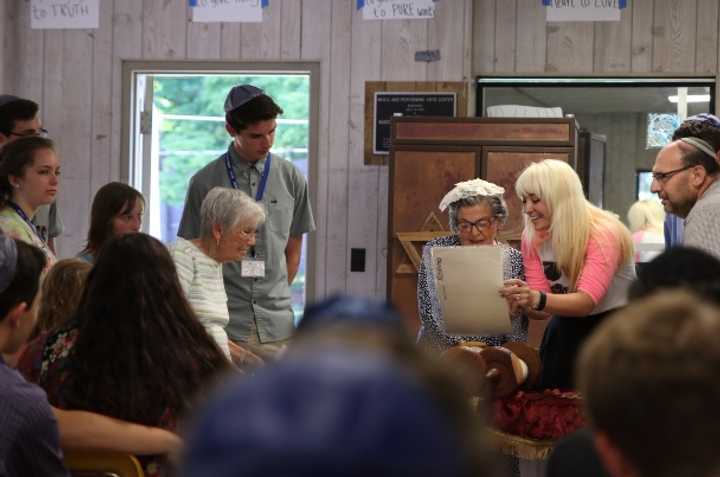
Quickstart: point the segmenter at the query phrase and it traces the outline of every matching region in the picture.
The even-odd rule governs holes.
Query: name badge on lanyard
[[[265,278],[265,261],[263,260],[246,258],[241,261],[241,276],[245,278]],[[266,186],[272,158],[268,152],[258,186],[255,198],[256,202],[261,202],[264,195],[264,191]],[[232,166],[229,153],[225,153],[224,160],[229,180],[233,189],[239,189],[239,185]]]

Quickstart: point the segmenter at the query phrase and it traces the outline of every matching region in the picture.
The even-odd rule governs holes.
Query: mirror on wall
[[[638,172],[651,169],[656,155],[660,148],[669,141],[675,128],[688,116],[715,111],[715,78],[568,78],[485,77],[477,79],[477,116],[523,116],[547,117],[572,115],[576,118],[580,131],[605,139],[604,175],[602,186],[603,207],[613,211],[623,218],[638,195]]]

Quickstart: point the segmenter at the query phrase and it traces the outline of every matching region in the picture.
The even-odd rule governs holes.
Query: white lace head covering
[[[449,205],[463,199],[479,196],[484,197],[497,196],[501,199],[506,189],[482,179],[477,178],[470,180],[457,183],[453,189],[444,196],[439,205],[440,211],[445,211]]]

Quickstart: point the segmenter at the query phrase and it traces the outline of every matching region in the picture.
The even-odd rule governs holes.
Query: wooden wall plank
[[[280,37],[280,52],[279,57],[284,60],[295,60],[300,58],[301,54],[301,50],[302,40],[313,35],[313,30],[317,29],[318,36],[323,37],[324,31],[329,30],[329,22],[318,22],[317,18],[330,18],[318,16],[322,9],[312,13],[305,9],[302,0],[281,0]],[[307,24],[310,32],[304,32],[304,18],[303,13],[309,14],[313,23]]]
[[[494,72],[495,40],[495,12],[496,0],[474,0],[473,7],[473,20],[472,43],[473,53],[472,68],[473,74],[477,75],[488,74]]]
[[[8,40],[15,37],[9,32],[13,29],[14,25],[8,22],[8,16],[12,7],[9,7],[6,2],[0,2],[0,91],[7,92],[5,81],[8,67],[5,62],[6,57],[6,45]]]
[[[3,2],[3,12],[4,36],[3,47],[2,86],[1,90],[7,93],[14,93],[17,82],[18,70],[16,67],[8,67],[11,58],[21,58],[18,54],[19,44],[18,46],[19,13],[20,5],[16,2]]]
[[[718,49],[718,0],[698,0],[697,7],[696,47],[695,72],[713,74],[717,73]]]
[[[466,6],[457,4],[448,2],[437,4],[435,18],[428,21],[428,33],[427,48],[431,50],[438,49],[441,55],[440,61],[428,63],[427,68],[427,79],[436,81],[449,80],[457,81],[463,79],[464,65],[468,51],[464,39],[465,29],[458,26],[465,23]],[[462,4],[469,4],[466,0]]]
[[[652,65],[653,71],[664,72],[689,73],[694,71],[696,10],[697,6],[696,0],[655,0],[653,32],[654,32],[653,61]]]
[[[142,33],[143,53],[143,58],[154,59],[182,59],[186,57],[187,11],[188,5],[187,0],[165,0],[161,1],[145,0],[143,4],[143,29]]]
[[[113,25],[114,0],[101,0],[100,7],[100,28],[93,33],[92,75],[91,131],[90,136],[91,144],[89,165],[90,169],[90,182],[89,186],[90,194],[85,202],[90,203],[94,194],[97,189],[111,180],[111,151],[113,91],[113,47],[112,43]],[[89,225],[89,219],[86,219],[85,227],[79,230],[85,230]]]
[[[516,17],[516,0],[503,0],[496,3],[495,19],[496,23],[495,28],[495,40],[494,69],[495,73],[515,73],[516,47],[516,32],[517,26]]]
[[[302,46],[301,59],[321,60],[320,75],[320,97],[314,99],[319,102],[318,130],[316,132],[318,139],[318,155],[310,158],[310,163],[316,172],[309,180],[317,179],[311,185],[311,189],[315,191],[312,199],[315,206],[313,210],[316,226],[314,237],[315,248],[313,257],[315,269],[314,285],[316,297],[325,297],[327,282],[326,277],[328,212],[327,214],[328,172],[328,154],[331,131],[335,132],[336,128],[331,126],[329,119],[330,95],[331,61],[333,3],[326,0],[305,0],[301,5],[302,9],[297,16],[302,18],[301,27],[302,39],[296,43]],[[328,22],[317,22],[318,17],[332,19]],[[335,262],[344,267],[343,255]],[[284,9],[283,15],[288,14]]]
[[[16,57],[21,59],[16,66],[18,70],[13,90],[16,95],[34,100],[40,104],[42,109],[44,103],[42,95],[43,91],[44,69],[43,71],[44,42],[45,36],[44,31],[30,30],[30,2],[21,2],[18,12],[16,33],[17,41]]]
[[[329,67],[329,85],[327,96],[323,93],[320,99],[327,101],[329,112],[329,123],[330,127],[326,173],[326,220],[325,227],[317,233],[325,233],[325,294],[346,290],[349,276],[349,226],[348,222],[349,210],[349,182],[353,180],[349,173],[351,161],[356,161],[359,166],[363,161],[361,145],[358,156],[351,156],[349,152],[350,116],[351,52],[360,45],[353,45],[353,24],[355,6],[343,0],[332,0],[332,40]],[[363,123],[358,117],[355,127]],[[322,269],[317,267],[317,274],[322,273]]]
[[[242,59],[251,60],[255,59],[260,60],[266,59],[276,60],[280,57],[281,41],[281,32],[282,2],[278,1],[271,1],[267,7],[263,9],[263,19],[262,23],[243,23],[241,29],[241,55]]]
[[[631,59],[631,70],[635,73],[651,72],[652,68],[653,46],[654,29],[653,31],[654,4],[654,0],[634,0],[628,3],[628,8],[632,10],[632,36]]]
[[[515,71],[519,73],[536,73],[545,71],[547,38],[546,24],[546,11],[541,2],[534,0],[517,0],[517,46]]]
[[[239,59],[241,56],[241,23],[222,23],[221,26],[220,53],[222,59]]]
[[[143,32],[143,0],[116,0],[113,5],[114,11],[112,29],[112,55],[113,59],[111,109],[112,119],[111,158],[109,166],[110,178],[116,180],[123,175],[120,170],[121,158],[121,143],[125,139],[121,137],[121,129],[122,107],[121,101],[122,93],[122,80],[121,75],[123,59],[141,59],[143,46],[142,38]],[[90,192],[94,194],[94,189]]]
[[[93,38],[94,30],[67,30],[59,33],[62,37],[62,66],[62,87],[61,92],[49,87],[46,93],[46,104],[60,104],[58,111],[49,109],[57,133],[52,137],[62,138],[58,149],[64,181],[75,180],[85,184],[78,189],[66,189],[64,195],[61,190],[58,205],[60,211],[70,220],[65,222],[66,231],[58,245],[58,252],[63,256],[72,255],[79,252],[84,241],[89,207],[90,167],[92,100],[92,94],[88,94],[87,80],[93,69]],[[74,213],[68,216],[65,211],[72,209]],[[55,123],[56,117],[61,118],[61,124]],[[57,94],[61,94],[58,102]]]
[[[187,59],[217,59],[221,57],[220,52],[221,40],[220,42],[221,28],[221,23],[207,23],[191,22],[191,9],[187,7],[187,18],[186,22],[187,28],[186,45]]]
[[[617,22],[595,22],[594,59],[594,65],[593,69],[595,73],[609,73],[613,74],[630,72],[631,66],[632,30],[632,23],[633,17],[632,12],[628,7],[621,11],[621,21]]]
[[[554,73],[558,72],[569,73],[592,73],[593,66],[594,30],[592,22],[575,22],[573,23],[548,23],[547,62],[546,71]]]
[[[364,145],[364,136],[363,131],[364,117],[365,81],[381,77],[381,55],[385,45],[383,41],[383,21],[363,21],[362,12],[355,10],[352,15],[350,94],[350,109],[348,143],[349,166],[348,170],[348,242],[345,254],[345,269],[349,270],[351,248],[364,248],[366,252],[366,267],[364,272],[353,272],[349,274],[346,286],[347,292],[361,296],[371,296],[375,294],[376,277],[378,262],[378,226],[377,222],[378,196],[378,166],[367,166],[363,165]]]

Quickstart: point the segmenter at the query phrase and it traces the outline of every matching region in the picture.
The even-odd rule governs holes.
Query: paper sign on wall
[[[621,8],[624,6],[622,0],[543,0],[546,7],[546,21],[553,22],[592,21],[621,21]]]
[[[363,9],[363,19],[368,20],[410,19],[425,19],[434,17],[435,9],[435,0],[357,0],[357,9]]]
[[[262,4],[261,0],[197,0],[193,2],[192,11],[192,22],[238,22],[253,23],[262,22],[263,17],[262,12]]]
[[[32,0],[30,7],[31,29],[95,29],[99,28],[99,0]]]

